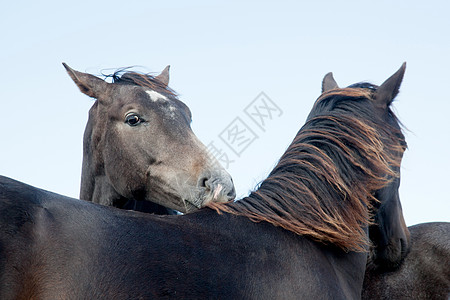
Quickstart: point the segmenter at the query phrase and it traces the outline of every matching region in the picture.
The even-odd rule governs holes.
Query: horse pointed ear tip
[[[67,72],[70,74],[70,73],[74,73],[74,70],[64,62],[62,64]]]
[[[325,74],[324,79],[325,80],[330,79],[334,80],[333,73],[334,72],[329,72]]]
[[[328,72],[324,77],[322,81],[322,93],[330,90],[339,88],[339,87],[333,76],[333,74],[332,72]]]

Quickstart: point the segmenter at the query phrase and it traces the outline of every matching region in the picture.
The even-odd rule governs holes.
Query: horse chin
[[[204,193],[201,192],[200,191],[196,197],[192,197],[188,199],[185,199],[183,200],[185,208],[185,213],[188,213],[193,212],[200,209],[204,207],[208,201],[206,201],[207,197]]]
[[[193,212],[199,210],[199,206],[198,208],[197,206],[193,204],[188,201],[185,201],[185,213],[188,213]]]
[[[184,202],[186,213],[192,212],[202,208],[206,206],[211,202],[220,203],[224,203],[232,201],[235,197],[234,187],[231,194],[228,189],[224,188],[218,183],[218,186],[212,190],[206,189],[198,192],[197,196],[189,198],[184,200]]]

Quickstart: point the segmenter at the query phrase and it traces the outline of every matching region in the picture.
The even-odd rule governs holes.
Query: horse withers
[[[393,166],[399,165],[404,142],[398,128],[388,125],[397,120],[389,107],[403,78],[404,66],[378,88],[352,87],[327,91],[317,100],[306,122],[267,179],[262,182],[258,190],[238,201],[224,204],[209,202],[211,208],[180,216],[158,216],[110,208],[83,201],[78,201],[37,189],[0,176],[0,299],[33,298],[51,299],[55,298],[136,299],[159,298],[302,299],[360,299],[369,245],[368,228],[376,202],[375,193],[391,183],[397,175]]]
[[[82,176],[80,194],[81,199],[115,207],[148,211],[165,214],[166,210],[162,206],[184,212],[189,212],[205,206],[211,201],[228,201],[234,199],[235,191],[231,177],[207,150],[191,130],[191,113],[188,107],[178,99],[174,91],[168,88],[169,74],[168,67],[158,76],[127,72],[120,76],[115,74],[113,83],[109,83],[92,75],[76,71],[63,64],[72,79],[84,94],[97,99],[89,112],[89,117],[84,136]],[[150,201],[158,205],[145,205],[143,201]]]

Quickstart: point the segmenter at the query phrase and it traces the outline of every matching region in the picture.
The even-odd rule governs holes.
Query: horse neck
[[[89,117],[84,134],[83,141],[83,157],[80,192],[80,199],[102,204],[105,205],[113,205],[114,201],[123,198],[114,188],[108,179],[105,173],[101,148],[104,147],[102,139],[100,124],[97,124],[97,117],[98,103],[96,102],[91,109],[89,113]]]
[[[155,203],[143,203],[134,199],[128,199],[117,191],[106,174],[105,169],[102,149],[105,147],[103,140],[104,125],[97,123],[97,102],[91,109],[89,113],[89,117],[85,131],[83,141],[83,158],[81,179],[80,192],[80,199],[85,200],[104,205],[127,209],[129,209],[158,214],[175,214],[175,211],[166,208]]]
[[[339,116],[321,116],[310,121],[300,131],[267,179],[263,181],[259,189],[246,198],[231,204],[217,207],[217,209],[248,217],[255,221],[266,221],[301,235],[306,235],[325,244],[333,244],[345,250],[367,251],[369,243],[366,228],[370,222],[369,214],[373,200],[373,191],[385,186],[388,181],[383,174],[393,173],[389,165],[390,158],[374,127],[356,118],[346,118]]]

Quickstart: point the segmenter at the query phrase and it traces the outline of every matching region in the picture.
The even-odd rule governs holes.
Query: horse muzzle
[[[224,169],[220,169],[218,170],[210,171],[206,172],[199,177],[197,184],[197,188],[199,192],[199,195],[190,199],[186,199],[187,204],[186,207],[187,211],[193,211],[192,207],[189,207],[189,204],[199,209],[206,206],[209,202],[217,202],[222,203],[231,201],[235,199],[236,193],[232,178]]]

